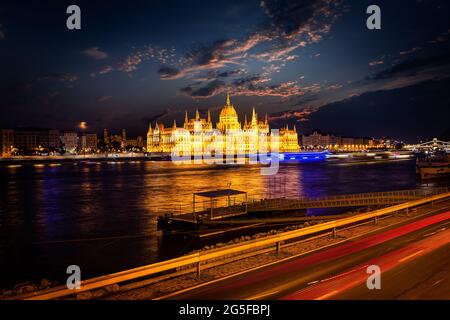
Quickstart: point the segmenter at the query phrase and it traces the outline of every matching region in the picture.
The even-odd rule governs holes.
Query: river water
[[[296,163],[281,165],[276,176],[264,176],[260,174],[260,167],[250,166],[215,167],[203,165],[177,165],[170,162],[137,161],[133,162],[88,162],[36,165],[0,166],[0,288],[10,286],[25,280],[39,281],[43,278],[63,280],[68,265],[80,265],[84,278],[101,275],[143,265],[183,254],[192,249],[188,240],[169,245],[156,231],[156,217],[175,204],[189,204],[194,192],[228,187],[248,191],[250,199],[277,196],[301,196],[310,197],[416,188],[426,186],[417,180],[412,160],[366,163],[331,162],[313,163]],[[448,181],[444,181],[430,186],[448,185]]]

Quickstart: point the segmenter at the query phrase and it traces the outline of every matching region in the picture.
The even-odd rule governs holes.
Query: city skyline
[[[241,119],[256,105],[261,114],[269,113],[269,122],[273,127],[296,126],[300,133],[309,133],[315,129],[350,136],[394,137],[409,142],[440,136],[448,130],[448,92],[450,61],[450,25],[447,18],[450,6],[446,1],[435,1],[430,5],[417,1],[377,2],[382,11],[382,30],[368,30],[366,25],[368,1],[330,1],[326,0],[290,1],[229,1],[209,3],[194,1],[188,3],[135,1],[132,5],[97,2],[78,2],[82,13],[82,30],[70,32],[65,26],[67,2],[44,1],[25,5],[6,1],[0,8],[0,63],[3,71],[0,77],[2,113],[0,127],[48,127],[63,130],[72,129],[84,122],[87,130],[100,133],[104,127],[116,131],[125,126],[135,136],[144,134],[150,121],[170,124],[173,119],[182,122],[186,110],[192,113],[198,108],[203,117],[209,108],[216,118],[227,92],[232,95]]]

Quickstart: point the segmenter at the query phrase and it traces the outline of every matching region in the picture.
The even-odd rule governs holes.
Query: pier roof
[[[196,196],[199,196],[209,198],[215,198],[224,197],[242,194],[246,194],[246,192],[232,189],[219,189],[221,190],[216,190],[204,192],[195,193]]]

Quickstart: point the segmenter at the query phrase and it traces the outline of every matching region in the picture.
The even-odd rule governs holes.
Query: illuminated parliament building
[[[157,123],[154,127],[150,124],[147,136],[147,152],[177,153],[181,155],[203,155],[208,153],[235,154],[254,154],[268,152],[296,152],[300,150],[296,128],[291,129],[287,126],[277,131],[270,130],[267,114],[264,121],[260,121],[254,107],[251,120],[247,122],[247,115],[242,126],[239,121],[237,112],[231,102],[229,94],[226,103],[220,111],[219,120],[214,129],[210,111],[208,111],[207,119],[201,118],[197,109],[195,118],[189,119],[186,111],[184,124],[182,128],[178,127],[175,120],[172,127],[166,127],[162,124]]]

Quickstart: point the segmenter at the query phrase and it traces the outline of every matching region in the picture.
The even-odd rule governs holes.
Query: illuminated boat
[[[420,177],[421,179],[425,180],[439,178],[450,177],[450,154],[434,154],[424,157],[426,158],[418,158],[416,162],[416,172]]]
[[[326,160],[329,153],[328,151],[325,151],[321,152],[307,152],[285,153],[280,153],[279,155],[281,163],[282,162],[318,162],[324,161]]]

